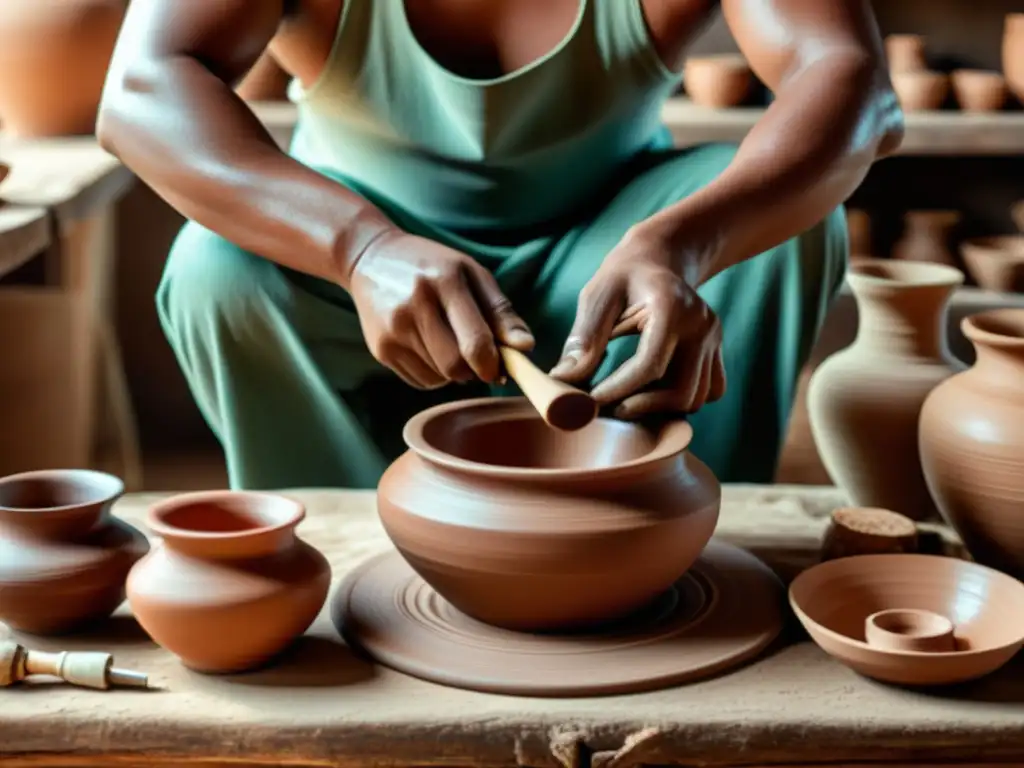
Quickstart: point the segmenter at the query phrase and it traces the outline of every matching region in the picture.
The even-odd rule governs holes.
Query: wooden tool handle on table
[[[500,346],[500,351],[506,372],[517,384],[548,425],[560,430],[571,431],[585,427],[597,416],[598,408],[596,401],[588,394],[566,383],[556,380],[541,370],[523,353],[510,347]]]
[[[0,688],[14,685],[33,675],[52,676],[76,686],[103,690],[114,687],[148,688],[148,679],[145,674],[114,668],[112,655],[107,653],[70,651],[55,653],[31,650],[11,641],[0,641]]]

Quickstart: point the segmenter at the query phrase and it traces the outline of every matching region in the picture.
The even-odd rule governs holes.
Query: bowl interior
[[[865,619],[876,612],[897,609],[913,609],[933,612],[952,621],[959,651],[978,651],[996,648],[1018,642],[1024,637],[1024,584],[1008,576],[976,564],[943,557],[923,555],[863,555],[825,562],[801,574],[791,585],[791,600],[807,619],[823,629],[857,642],[865,642]]]
[[[407,430],[407,440],[414,449],[425,447],[435,452],[464,461],[496,467],[527,469],[597,469],[617,466],[647,457],[662,445],[664,432],[632,423],[609,419],[596,419],[584,428],[571,432],[556,430],[548,426],[530,404],[519,398],[469,401],[456,407],[443,406],[425,414],[419,428]]]
[[[152,524],[159,529],[177,533],[206,535],[251,533],[296,522],[301,507],[292,500],[270,494],[238,492],[217,492],[209,494],[191,494],[170,500],[152,511]]]
[[[92,471],[45,471],[13,476],[0,480],[0,508],[19,510],[44,510],[83,506],[107,501],[119,495],[123,488],[121,481],[115,477]]]

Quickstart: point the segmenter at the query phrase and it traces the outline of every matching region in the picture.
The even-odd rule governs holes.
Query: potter
[[[159,316],[197,401],[224,448],[232,487],[373,486],[402,449],[401,426],[411,414],[436,403],[502,389],[498,344],[520,349],[559,379],[584,387],[612,415],[628,420],[654,413],[691,414],[694,452],[723,482],[771,480],[800,371],[842,277],[847,249],[842,203],[859,184],[873,161],[896,150],[904,132],[875,21],[867,3],[842,0],[345,0],[152,0],[130,4],[106,84],[97,127],[100,142],[189,219],[170,255],[158,296]],[[665,100],[677,89],[690,42],[721,10],[751,70],[776,96],[739,148],[719,144],[675,150],[659,116]],[[294,79],[290,90],[300,114],[293,144],[282,153],[233,89],[267,50]]]

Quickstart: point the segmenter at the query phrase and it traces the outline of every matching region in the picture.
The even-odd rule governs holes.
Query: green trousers
[[[414,391],[372,358],[363,340],[350,297],[335,285],[287,270],[243,250],[206,229],[189,222],[173,245],[156,299],[160,320],[200,409],[224,448],[232,489],[277,489],[291,487],[374,488],[384,469],[404,450],[400,428],[413,413],[445,400],[488,394],[485,384],[454,385],[430,392]],[[690,417],[696,433],[691,448],[724,482],[771,482],[801,370],[844,274],[848,249],[845,219],[840,208],[806,233],[714,277],[699,292],[723,322],[726,396]],[[533,357],[545,370],[556,362],[574,319],[579,293],[607,254],[631,226],[697,190],[720,174],[735,154],[735,146],[709,145],[687,150],[651,153],[641,158],[590,213],[551,232],[468,237],[432,227],[374,200],[405,230],[441,241],[470,255],[490,268],[539,341]],[[600,381],[635,352],[636,336],[613,340],[593,381]]]

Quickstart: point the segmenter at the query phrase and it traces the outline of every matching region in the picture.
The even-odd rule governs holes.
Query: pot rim
[[[668,423],[660,432],[657,443],[651,451],[637,458],[607,467],[587,468],[560,467],[546,468],[491,465],[455,456],[437,448],[426,439],[424,432],[431,422],[455,412],[479,409],[485,412],[498,407],[504,407],[514,414],[531,415],[540,421],[541,417],[525,397],[483,397],[445,403],[424,410],[410,418],[403,429],[403,438],[410,450],[422,458],[444,468],[497,479],[544,479],[557,480],[604,476],[614,472],[633,469],[653,464],[683,452],[691,442],[693,435],[692,424],[682,419]]]
[[[211,490],[177,494],[152,505],[147,514],[147,526],[155,534],[163,538],[210,541],[215,540],[245,540],[263,537],[295,527],[306,517],[305,505],[297,500],[282,494],[260,491]],[[202,531],[176,526],[165,521],[166,515],[183,508],[198,504],[222,504],[233,501],[235,506],[264,519],[277,518],[267,524],[240,531]],[[253,512],[256,507],[264,507],[260,512]]]
[[[961,251],[971,251],[983,253],[987,255],[1011,259],[1024,259],[1024,233],[1019,234],[991,235],[965,239],[960,245]]]
[[[974,343],[1002,349],[1019,349],[1024,348],[1024,308],[1008,307],[970,314],[961,321],[961,329],[965,336]],[[993,327],[1002,323],[1006,323],[1019,330],[1016,335],[1002,332]]]
[[[50,482],[56,485],[77,481],[92,484],[97,490],[95,497],[78,503],[41,507],[22,507],[0,504],[0,511],[7,513],[41,515],[39,514],[68,512],[111,502],[122,496],[125,490],[124,482],[115,475],[95,470],[85,469],[46,469],[22,472],[0,478],[0,487],[26,481],[37,481]]]
[[[900,286],[909,288],[918,287],[953,287],[963,284],[965,277],[964,273],[955,267],[943,264],[925,262],[896,260],[888,258],[862,258],[848,267],[847,279],[862,285],[876,287]],[[890,272],[890,276],[865,273],[879,267]]]

